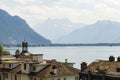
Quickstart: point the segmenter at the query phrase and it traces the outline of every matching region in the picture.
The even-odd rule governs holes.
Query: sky
[[[0,8],[4,10],[5,10],[12,15],[17,15],[21,17],[27,21],[30,26],[33,26],[40,22],[49,19],[47,18],[55,19],[59,19],[66,18],[70,20],[71,22],[76,23],[90,24],[95,22],[99,20],[108,20],[120,22],[120,0],[0,0]]]

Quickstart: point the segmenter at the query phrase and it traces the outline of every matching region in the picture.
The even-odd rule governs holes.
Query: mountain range
[[[70,33],[74,30],[84,26],[84,24],[74,23],[70,21],[70,20],[66,18],[60,19],[54,19],[48,18],[47,20],[40,22],[34,26],[34,30],[45,37],[49,39],[53,42],[55,42],[53,41],[60,37],[66,35]]]
[[[51,44],[51,41],[49,40],[48,39],[50,39],[54,42],[52,43],[72,44],[82,43],[120,43],[120,24],[119,22],[115,22],[106,20],[98,21],[96,23],[88,25],[79,24],[75,23],[72,23],[70,20],[66,19],[52,19],[48,18],[46,21],[38,23],[35,27],[34,30],[30,28],[30,26],[26,23],[27,22],[18,16],[12,16],[5,11],[1,9],[0,10],[0,44],[21,44],[22,41],[25,40],[29,42],[29,44],[33,45],[46,44]],[[34,32],[37,31],[38,33]],[[42,34],[43,36],[39,35]],[[49,38],[47,39],[45,38]]]
[[[97,21],[96,23],[89,25],[86,26],[82,28],[78,29],[77,29],[73,31],[69,34],[59,38],[56,40],[56,43],[68,43],[66,44],[73,43],[120,43],[120,23],[118,22],[109,21],[105,20],[101,20],[103,21]]]
[[[1,9],[0,10],[0,43],[5,44],[21,44],[22,41],[25,40],[29,42],[29,44],[33,45],[44,44],[50,44],[51,42],[51,41],[45,38],[37,33],[32,29],[30,28],[28,24],[27,24],[25,20],[24,20],[18,16],[12,16],[5,11]]]

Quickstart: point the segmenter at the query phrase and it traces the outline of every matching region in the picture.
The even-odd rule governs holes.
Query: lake
[[[108,60],[108,57],[111,56],[111,55],[116,57],[116,59],[119,55],[120,57],[120,46],[111,46],[113,47],[107,46],[78,46],[80,47],[76,46],[78,47],[29,47],[28,49],[30,53],[37,54],[44,54],[44,59],[57,59],[55,60],[64,62],[66,58],[67,59],[68,59],[69,62],[75,62],[76,64],[75,63],[74,67],[79,68],[80,68],[80,63],[83,62],[87,62],[88,64],[92,62],[98,60],[96,59],[101,59]],[[21,49],[21,47],[14,47],[10,48],[4,48],[8,50],[12,53],[13,55],[16,49],[22,50]]]

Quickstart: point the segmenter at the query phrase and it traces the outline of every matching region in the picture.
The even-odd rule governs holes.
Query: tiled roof
[[[11,70],[10,69],[10,73],[15,73],[16,74],[21,72],[21,64],[20,64],[14,68]]]
[[[61,63],[53,60],[54,61],[51,61],[50,65],[46,66],[46,67],[36,74],[36,76],[41,77],[52,77],[57,76],[55,77],[63,76],[67,76],[78,75],[79,74],[79,70],[69,66]],[[51,74],[53,64],[54,65],[56,65],[57,69],[57,73],[55,75]]]
[[[96,73],[98,72],[98,69],[105,72],[106,74],[115,75],[119,75],[120,77],[120,71],[118,72],[117,73],[117,68],[119,68],[120,70],[120,62],[114,61],[110,62],[110,61],[101,60],[98,62],[94,62],[89,65],[85,71],[90,71]]]
[[[74,68],[70,66],[66,63],[67,64],[63,63],[65,64],[56,61],[54,60],[50,60],[46,62],[46,65],[44,63],[44,67],[45,66],[47,67],[45,67],[41,70],[37,72],[32,72],[27,75],[40,77],[42,78],[43,77],[56,77],[65,76],[69,76],[78,75],[80,71],[80,70]],[[17,74],[21,73],[21,64],[20,64],[14,68],[8,72]],[[51,74],[52,69],[53,65],[56,65],[57,73],[55,74]],[[35,66],[43,66],[43,64],[42,65],[40,64],[32,64]]]

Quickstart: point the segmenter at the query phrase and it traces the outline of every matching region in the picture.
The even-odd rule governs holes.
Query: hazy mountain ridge
[[[54,42],[54,40],[62,36],[66,35],[70,33],[74,30],[80,27],[83,27],[84,25],[85,24],[72,23],[69,19],[63,18],[65,19],[54,19],[48,18],[48,19],[42,22],[41,22],[34,26],[34,30],[38,32],[40,34],[41,34]]]
[[[30,43],[31,45],[44,44],[49,44],[51,43],[50,40],[45,39],[45,38],[34,31],[32,30],[26,22],[26,21],[22,19],[18,16],[12,16],[5,11],[0,9],[0,43],[5,44],[21,44],[21,43],[24,39]]]
[[[67,35],[60,38],[55,41],[58,43],[120,43],[120,23],[116,22],[108,21],[99,21],[94,24],[92,24],[82,28],[76,30]]]

